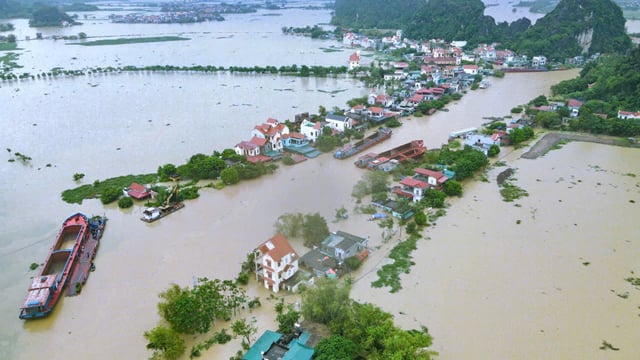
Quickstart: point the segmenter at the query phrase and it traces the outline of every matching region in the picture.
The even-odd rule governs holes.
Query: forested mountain
[[[531,22],[525,17],[510,24],[504,22],[497,24],[492,17],[484,15],[485,5],[481,0],[435,0],[423,1],[385,0],[335,0],[336,11],[332,22],[337,25],[354,28],[383,28],[402,29],[408,37],[416,39],[426,39],[439,38],[446,41],[459,40],[466,40],[472,45],[481,42],[498,42],[529,55],[545,55],[550,58],[560,60],[582,54],[622,52],[629,48],[631,43],[625,31],[625,20],[618,5],[610,0],[561,0],[554,10],[531,26]]]
[[[640,111],[640,48],[635,48],[628,55],[620,56],[602,56],[598,61],[589,63],[583,68],[578,78],[561,82],[551,87],[554,95],[584,99],[587,103],[592,102],[606,108],[593,110],[608,113],[611,117],[617,110]]]
[[[335,0],[335,14],[332,19],[332,24],[340,26],[358,29],[364,28],[371,29],[375,28],[380,29],[403,29],[402,24],[407,24],[413,17],[416,11],[425,7],[425,0]]]
[[[631,42],[625,31],[625,20],[619,6],[610,0],[562,0],[555,9],[537,21],[535,25],[520,35],[512,47],[519,52],[531,55],[544,54],[551,59],[562,59],[580,54],[623,52],[631,46]]]
[[[466,40],[472,43],[484,42],[496,38],[496,24],[494,18],[484,15],[485,5],[481,0],[430,0],[421,9],[416,9],[411,22],[407,24],[405,29],[408,37],[419,39],[440,38],[448,41],[457,40]]]

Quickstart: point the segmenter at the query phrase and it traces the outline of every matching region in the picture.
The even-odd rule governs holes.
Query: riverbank
[[[638,143],[633,144],[625,140],[618,137],[614,137],[579,133],[553,132],[542,135],[544,136],[534,144],[526,153],[522,154],[522,158],[529,159],[535,159],[543,155],[560,143],[565,143],[569,141],[573,141],[588,142],[614,146],[639,147]]]

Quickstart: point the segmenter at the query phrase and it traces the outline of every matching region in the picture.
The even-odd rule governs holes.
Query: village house
[[[126,195],[136,199],[141,200],[146,198],[152,196],[153,192],[150,186],[145,186],[135,182],[133,182],[129,187],[124,189]]]
[[[445,182],[449,180],[449,179],[443,172],[439,171],[421,168],[415,168],[414,171],[414,179],[426,181],[429,186],[437,189],[441,189]]]
[[[322,128],[323,124],[320,122],[315,123],[305,119],[302,123],[300,127],[300,133],[304,135],[308,139],[313,142],[317,141],[318,137],[322,136]]]
[[[532,59],[531,63],[532,67],[542,67],[546,66],[548,60],[547,59],[545,56],[539,55],[541,56],[534,56]]]
[[[260,154],[260,150],[259,146],[254,143],[250,141],[241,141],[241,142],[235,145],[234,150],[238,155],[244,156],[248,158],[251,157],[256,157]]]
[[[471,75],[475,75],[478,74],[479,69],[478,65],[463,65],[463,71],[467,74]]]
[[[335,278],[339,276],[340,272],[344,265],[344,260],[355,256],[362,260],[368,256],[368,249],[367,251],[368,239],[367,239],[341,231],[337,231],[329,234],[322,242],[320,246],[313,249],[303,255],[300,259],[300,265],[305,268],[311,270],[316,277],[324,277]]]
[[[360,67],[360,55],[359,51],[355,51],[357,52],[351,54],[349,58],[349,67],[348,65],[349,70],[353,70],[359,67]]]
[[[341,231],[328,234],[330,235],[322,241],[321,247],[323,251],[331,255],[336,259],[341,261],[351,257],[361,255],[363,251],[365,251],[368,243],[367,239]]]
[[[466,137],[464,145],[466,146],[470,146],[475,149],[480,151],[487,155],[489,149],[492,145],[496,145],[500,146],[500,138],[499,134],[488,135],[478,134],[473,134]]]
[[[415,202],[419,202],[424,196],[425,191],[429,188],[429,184],[425,181],[420,180],[410,177],[406,177],[400,181],[400,187],[395,187],[393,192],[397,195],[411,199]]]
[[[579,111],[583,104],[583,102],[579,100],[575,99],[569,99],[567,102],[567,107],[570,109],[571,113],[570,117],[576,117],[579,115]]]
[[[263,282],[265,288],[272,290],[273,292],[277,292],[281,289],[284,282],[294,276],[298,270],[298,264],[299,256],[287,240],[282,234],[278,233],[268,240],[263,243],[254,250],[255,271],[257,280]]]
[[[620,119],[640,119],[640,112],[633,112],[621,110],[619,110],[618,113],[617,117]]]
[[[310,334],[301,330],[297,324],[292,335],[284,335],[278,332],[267,330],[261,335],[242,358],[244,360],[311,360],[314,354],[314,350],[310,343],[312,338]]]
[[[340,132],[343,132],[348,129],[351,129],[353,125],[353,119],[347,116],[335,114],[334,113],[330,113],[326,115],[325,119],[327,126]]]
[[[289,133],[289,128],[284,123],[280,123],[277,119],[269,118],[265,123],[255,126],[251,133],[252,138],[264,139],[265,141],[251,141],[262,147],[262,153],[265,153],[269,151],[282,151],[283,147],[282,140],[282,136]],[[260,143],[264,143],[261,146]]]

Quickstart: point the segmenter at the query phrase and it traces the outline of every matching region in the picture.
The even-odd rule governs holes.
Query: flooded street
[[[139,220],[144,205],[125,210],[90,199],[79,206],[63,203],[60,192],[78,185],[72,179],[73,173],[85,173],[82,184],[120,175],[154,172],[160,164],[183,164],[192,154],[222,150],[248,138],[251,128],[272,116],[283,121],[302,111],[317,112],[318,106],[345,106],[346,100],[368,94],[368,89],[350,79],[305,79],[285,77],[218,74],[142,73],[0,83],[2,146],[34,158],[29,164],[10,163],[8,151],[0,163],[0,269],[4,275],[0,280],[0,359],[34,359],[46,354],[51,359],[141,359],[149,356],[142,333],[158,325],[157,295],[172,283],[189,286],[195,277],[234,279],[247,252],[272,235],[277,217],[286,212],[321,213],[330,223],[330,231],[342,230],[369,237],[371,246],[383,245],[378,225],[352,213],[348,221],[332,223],[336,209],[343,206],[353,213],[352,187],[364,173],[348,160],[338,161],[327,154],[292,167],[282,166],[272,175],[221,190],[201,189],[200,198],[186,203],[185,209],[151,225]],[[407,328],[427,325],[442,359],[468,359],[483,353],[495,358],[570,358],[601,359],[615,354],[597,349],[603,339],[621,348],[616,359],[640,353],[631,335],[640,332],[638,292],[624,281],[636,269],[640,245],[632,235],[637,231],[639,180],[638,153],[627,149],[575,142],[536,160],[520,160],[518,152],[500,155],[516,169],[517,184],[531,194],[513,203],[502,202],[494,178],[503,168],[491,170],[489,183],[468,183],[464,197],[453,201],[446,216],[423,235],[431,239],[419,242],[412,273],[403,277],[403,290],[395,294],[369,287],[378,266],[384,262],[384,247],[375,252],[359,274],[351,297],[374,302],[394,314],[397,324]],[[42,262],[64,218],[75,211],[105,215],[110,218],[95,261],[96,266],[80,296],[64,298],[47,319],[23,322],[17,314],[32,275],[28,264]],[[370,149],[378,152],[419,137],[428,148],[440,147],[450,131],[482,124],[483,117],[508,115],[510,109],[548,91],[551,84],[578,74],[574,71],[506,75],[505,79],[491,79],[491,88],[472,92],[431,117],[406,119],[390,140]],[[272,60],[236,58],[232,47],[219,52],[207,42],[207,52],[187,50],[186,56],[160,57],[166,64],[179,64],[197,53],[194,63],[249,66],[275,64],[346,64],[350,50],[330,54],[320,50],[339,43],[283,36],[278,31],[282,25],[306,26],[296,11],[278,18],[245,15],[243,30],[249,34],[261,33],[265,40],[235,45],[248,55],[254,42],[277,50]],[[77,53],[77,67],[95,66],[101,55],[109,65],[117,55],[124,65],[150,64],[154,55],[134,47],[81,50],[65,45]],[[44,41],[39,45],[28,46],[23,59],[28,68],[43,69],[68,61],[74,53],[41,58],[54,41]],[[259,334],[273,326],[273,300],[252,282],[248,293],[262,297],[263,307],[252,314],[258,321]],[[205,352],[205,358],[227,359],[239,349],[237,341]],[[117,26],[96,24],[96,28],[72,30],[108,35]],[[238,27],[234,22],[196,26],[193,32],[204,34],[213,26]],[[328,22],[328,11],[310,12],[321,22]],[[147,44],[168,55],[167,45]],[[628,291],[628,299],[616,296]]]

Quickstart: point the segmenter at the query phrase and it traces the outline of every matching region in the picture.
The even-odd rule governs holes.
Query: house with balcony
[[[398,195],[413,200],[413,202],[418,202],[424,197],[425,191],[429,188],[429,184],[426,181],[415,179],[411,177],[406,177],[400,181],[400,187],[394,187],[393,192]]]
[[[284,288],[284,283],[295,275],[298,270],[298,263],[299,257],[297,253],[283,235],[279,233],[258,246],[254,251],[254,260],[256,279],[264,284],[264,287],[276,292]]]

